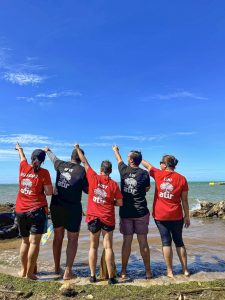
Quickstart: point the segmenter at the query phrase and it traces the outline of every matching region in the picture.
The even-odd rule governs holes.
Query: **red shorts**
[[[147,234],[148,232],[148,228],[150,216],[149,212],[148,214],[145,215],[145,216],[137,218],[120,218],[120,232],[125,235],[133,235],[134,233],[139,234]]]

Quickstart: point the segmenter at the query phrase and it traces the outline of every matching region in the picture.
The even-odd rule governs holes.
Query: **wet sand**
[[[191,273],[191,277],[187,278],[181,274],[181,268],[176,254],[174,250],[174,269],[175,279],[168,279],[165,275],[166,269],[162,254],[161,243],[156,225],[151,220],[148,238],[151,252],[151,265],[154,277],[151,281],[146,281],[143,263],[139,251],[139,247],[135,235],[133,241],[131,254],[128,266],[128,277],[127,284],[137,284],[143,286],[151,284],[168,284],[176,282],[197,281],[205,281],[217,279],[225,279],[225,234],[224,236],[225,221],[214,219],[210,220],[192,219],[192,226],[188,229],[184,229],[184,241],[187,249],[188,257],[188,266]],[[89,245],[88,232],[86,228],[86,224],[83,219],[82,224],[77,255],[74,266],[74,272],[78,277],[72,281],[80,284],[84,284],[88,283],[89,270],[88,265],[88,250]],[[18,256],[20,243],[20,239],[0,241],[0,272],[10,274],[16,276],[20,268],[20,264]],[[52,235],[46,245],[41,247],[38,264],[40,279],[44,280],[49,279],[60,279],[53,274],[52,240]],[[118,273],[121,268],[121,255],[122,237],[118,230],[118,223],[114,235],[114,249]],[[63,244],[62,259],[62,268],[65,268],[65,261],[66,239]],[[102,251],[102,243],[100,243],[98,264]],[[97,284],[106,284],[105,280]]]

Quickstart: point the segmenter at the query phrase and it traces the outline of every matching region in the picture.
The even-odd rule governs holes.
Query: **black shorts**
[[[168,221],[163,221],[155,220],[155,222],[159,230],[161,237],[163,247],[164,246],[171,246],[172,241],[172,239],[176,247],[183,247],[184,245],[182,237],[183,225],[184,224],[183,219],[182,220]]]
[[[88,230],[93,233],[97,233],[98,231],[102,229],[108,232],[113,231],[115,228],[115,224],[114,226],[110,226],[103,223],[97,218],[89,222],[88,223]]]
[[[71,208],[73,209],[65,208],[58,204],[51,204],[50,207],[51,216],[53,225],[54,228],[63,227],[70,232],[79,232],[82,219],[82,208],[81,206],[79,207],[78,205],[77,209]]]
[[[35,210],[27,212],[20,213],[16,213],[17,220],[18,224],[19,232],[22,237],[29,237],[30,234],[42,234],[46,233],[47,229],[48,215],[47,217],[46,208],[42,207]]]

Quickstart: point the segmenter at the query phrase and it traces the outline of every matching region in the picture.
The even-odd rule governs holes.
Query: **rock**
[[[200,203],[200,209],[195,210],[191,212],[190,213],[191,217],[207,218],[218,217],[222,219],[225,219],[225,201],[222,201],[214,203],[205,201],[204,201]]]
[[[7,202],[3,204],[0,204],[0,213],[5,212],[13,212],[15,207],[15,205],[16,204]]]

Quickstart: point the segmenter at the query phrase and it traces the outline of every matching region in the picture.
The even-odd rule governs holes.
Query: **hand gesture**
[[[114,150],[112,151],[116,151],[119,152],[119,149],[117,145],[113,145],[112,149]]]
[[[49,147],[46,146],[43,150],[45,151],[46,154],[48,151],[51,151]]]
[[[21,147],[19,143],[17,141],[15,148],[18,152],[19,149],[21,149]]]
[[[80,148],[78,143],[74,145],[74,147],[75,149],[79,149]]]

